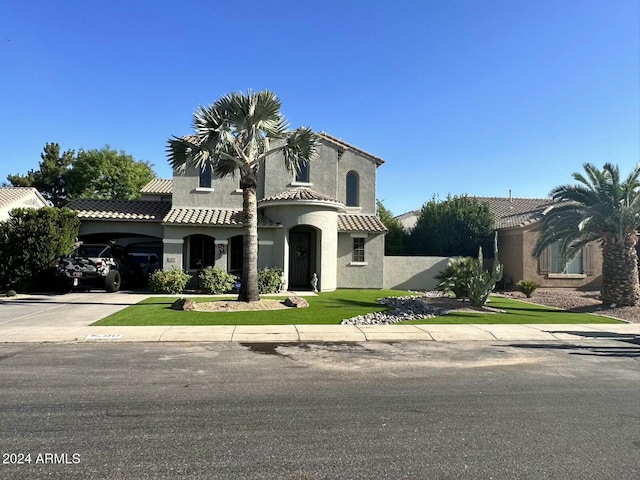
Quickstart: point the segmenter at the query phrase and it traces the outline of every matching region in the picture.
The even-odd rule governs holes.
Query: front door
[[[290,233],[289,238],[290,251],[289,256],[289,288],[309,288],[311,278],[310,275],[310,262],[311,254],[310,250],[311,242],[311,235],[307,232],[301,232],[299,233]]]

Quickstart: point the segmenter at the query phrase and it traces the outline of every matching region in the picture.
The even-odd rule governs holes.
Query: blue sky
[[[0,0],[0,183],[9,175],[37,168],[45,142],[58,142],[63,150],[101,148],[107,145],[151,163],[160,178],[172,176],[164,154],[167,138],[191,132],[191,113],[228,92],[269,89],[279,96],[292,127],[304,125],[327,132],[386,160],[378,172],[377,196],[397,215],[419,207],[431,198],[451,195],[504,196],[545,197],[555,185],[572,182],[571,174],[582,169],[583,162],[618,164],[625,175],[640,159],[640,2],[636,0],[424,0],[262,1],[226,2],[198,0],[182,1]]]

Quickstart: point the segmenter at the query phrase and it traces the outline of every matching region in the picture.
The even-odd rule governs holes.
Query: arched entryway
[[[289,249],[288,288],[294,290],[310,290],[312,274],[317,273],[317,251],[318,233],[316,229],[310,226],[303,225],[294,227],[289,230]]]

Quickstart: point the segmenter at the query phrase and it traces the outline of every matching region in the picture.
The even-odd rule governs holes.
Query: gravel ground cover
[[[640,323],[640,305],[624,307],[620,307],[603,305],[599,298],[599,291],[582,291],[574,289],[554,288],[540,288],[535,291],[530,299],[527,299],[525,295],[519,292],[502,292],[503,295],[520,300],[547,306],[559,308],[574,312],[590,313],[607,316],[632,323]]]

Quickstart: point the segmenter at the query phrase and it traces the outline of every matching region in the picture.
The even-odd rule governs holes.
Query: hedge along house
[[[258,191],[258,268],[273,267],[283,269],[286,289],[310,289],[313,273],[319,276],[318,290],[331,291],[337,288],[383,288],[384,228],[376,214],[376,173],[383,160],[326,133],[317,133],[320,146],[317,159],[292,176],[285,169],[281,158],[271,158],[261,164]],[[242,191],[239,187],[239,177],[214,178],[210,169],[191,168],[180,174],[175,172],[172,180],[155,179],[142,189],[140,201],[75,200],[68,206],[77,211],[81,221],[80,238],[87,241],[115,240],[139,250],[150,249],[160,252],[162,269],[179,268],[194,274],[202,267],[213,266],[235,273],[243,269]]]

